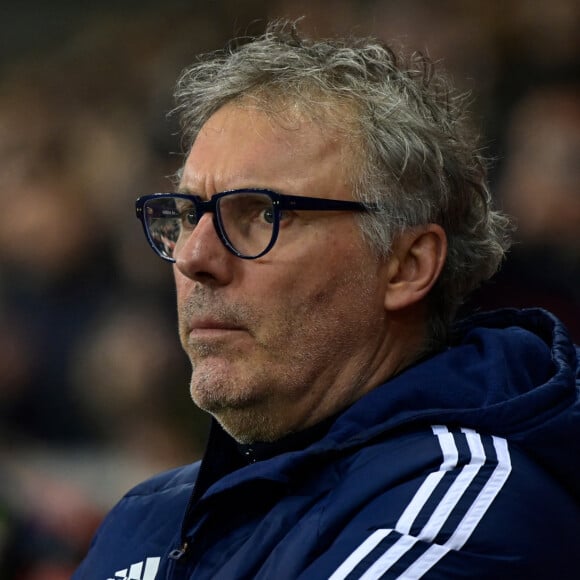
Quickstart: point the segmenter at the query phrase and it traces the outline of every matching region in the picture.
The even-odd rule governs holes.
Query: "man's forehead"
[[[218,192],[243,187],[260,187],[301,194],[300,184],[307,181],[308,175],[317,176],[342,174],[350,157],[350,144],[345,134],[324,126],[295,110],[262,110],[253,102],[240,104],[236,102],[227,104],[211,116],[199,132],[179,176],[181,189],[211,195]]]

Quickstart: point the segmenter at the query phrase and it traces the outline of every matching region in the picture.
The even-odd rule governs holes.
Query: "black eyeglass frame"
[[[264,255],[272,249],[277,240],[279,232],[281,213],[285,210],[328,211],[348,211],[361,212],[376,211],[376,209],[361,202],[282,194],[267,189],[255,188],[245,188],[225,191],[215,194],[208,200],[203,200],[200,196],[181,193],[156,193],[140,196],[136,201],[135,208],[137,218],[141,221],[148,243],[159,257],[168,262],[175,263],[175,259],[164,254],[157,248],[148,228],[145,207],[148,201],[157,199],[170,198],[182,199],[193,203],[199,222],[205,213],[213,213],[213,224],[220,240],[229,251],[236,256],[243,259],[256,259]],[[238,251],[230,241],[223,227],[218,203],[223,197],[245,193],[252,193],[265,194],[271,199],[274,212],[272,228],[272,237],[266,248],[258,254],[249,256]]]

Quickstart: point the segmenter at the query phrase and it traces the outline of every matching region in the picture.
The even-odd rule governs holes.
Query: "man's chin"
[[[193,375],[190,390],[193,402],[201,409],[214,417],[224,429],[228,433],[239,442],[246,443],[258,441],[272,441],[281,437],[279,421],[275,419],[279,415],[273,408],[272,401],[268,394],[268,389],[261,390],[258,383],[254,380],[231,379],[232,374],[224,381],[219,380],[215,372],[211,374],[204,374],[199,367]]]
[[[249,393],[244,393],[239,390],[223,384],[218,381],[192,382],[190,388],[190,392],[193,402],[203,410],[214,415],[231,412],[235,413],[256,405],[255,396]]]

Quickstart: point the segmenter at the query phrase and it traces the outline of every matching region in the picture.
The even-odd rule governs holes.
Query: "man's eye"
[[[188,207],[180,210],[180,217],[181,221],[184,226],[193,226],[197,225],[198,220],[197,218],[197,214],[194,207]]]
[[[275,223],[274,222],[274,212],[273,208],[270,207],[265,209],[261,212],[261,216],[264,221],[269,224]]]
[[[261,219],[263,219],[265,223],[273,224],[275,220],[274,208],[267,208],[262,210],[260,215]],[[292,212],[288,210],[279,210],[279,219],[280,223],[289,220],[292,216]]]

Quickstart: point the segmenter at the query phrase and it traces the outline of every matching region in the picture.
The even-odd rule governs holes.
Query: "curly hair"
[[[267,111],[290,105],[317,122],[341,133],[350,149],[353,197],[382,210],[358,216],[363,235],[378,255],[387,256],[395,237],[407,228],[435,222],[443,227],[448,239],[448,253],[444,268],[429,297],[429,337],[435,344],[444,341],[459,307],[468,294],[496,271],[510,244],[511,225],[508,217],[492,208],[492,199],[487,183],[486,162],[480,152],[477,138],[467,125],[467,97],[456,92],[446,76],[424,55],[398,52],[373,38],[311,40],[300,37],[293,22],[277,21],[270,24],[263,35],[199,57],[198,61],[183,72],[177,84],[175,94],[186,150],[191,146],[202,126],[214,112],[230,101],[249,101]]]

